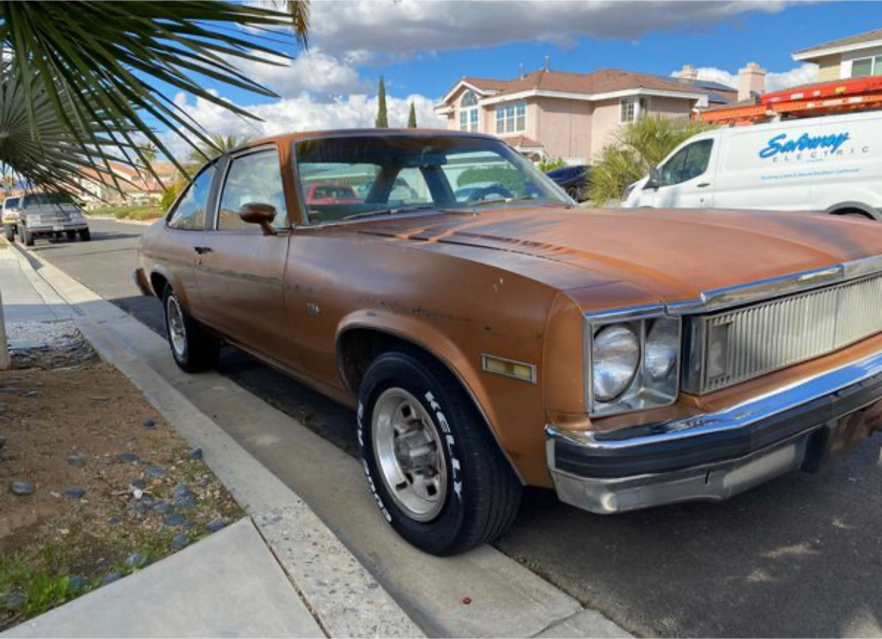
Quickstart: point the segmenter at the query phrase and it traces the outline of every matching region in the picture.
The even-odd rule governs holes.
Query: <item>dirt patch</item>
[[[17,623],[146,565],[243,516],[241,510],[201,459],[201,451],[192,450],[128,380],[112,366],[102,362],[74,335],[69,350],[39,349],[14,355],[14,370],[0,372],[0,437],[6,440],[0,451],[0,630]]]

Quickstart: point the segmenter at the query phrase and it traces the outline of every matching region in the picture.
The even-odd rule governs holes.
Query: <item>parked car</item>
[[[21,197],[20,219],[17,230],[19,235],[26,246],[32,246],[37,238],[49,238],[73,240],[78,236],[83,241],[89,241],[91,237],[90,230],[81,209],[68,195],[61,193],[27,193]]]
[[[318,183],[310,185],[308,189],[307,202],[311,204],[351,203],[360,201],[353,187],[346,185],[327,183]]]
[[[4,232],[5,238],[9,241],[13,241],[16,232],[20,217],[20,210],[21,198],[16,196],[8,197],[3,201],[2,212],[2,221],[4,228]]]
[[[717,129],[693,136],[673,151],[652,173],[632,186],[623,207],[725,208],[812,211],[851,215],[882,221],[882,110],[834,116],[788,120],[765,124]]]
[[[574,165],[572,166],[567,166],[552,170],[547,173],[548,177],[564,189],[571,198],[578,202],[582,202],[588,200],[588,195],[590,187],[590,183],[591,167],[584,165]]]
[[[430,553],[449,555],[495,539],[513,522],[524,485],[554,488],[562,501],[596,513],[614,513],[690,500],[722,500],[790,470],[816,470],[829,454],[848,449],[879,428],[882,402],[882,226],[858,220],[759,212],[581,210],[532,165],[495,137],[474,134],[378,130],[277,136],[221,156],[202,169],[163,219],[142,234],[135,278],[143,292],[162,299],[171,354],[184,371],[211,369],[222,343],[233,344],[355,410],[357,435],[367,482],[382,516],[408,541]],[[371,203],[313,204],[301,200],[300,175],[313,175],[331,163],[340,174],[368,164],[377,168]],[[522,177],[506,201],[458,202],[453,187],[464,170],[501,167]],[[399,172],[423,180],[432,202],[387,203]],[[285,191],[278,206],[260,201],[261,195]]]

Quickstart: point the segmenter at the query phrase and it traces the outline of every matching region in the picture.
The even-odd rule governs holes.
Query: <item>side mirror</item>
[[[263,203],[251,202],[243,205],[240,210],[239,215],[240,219],[245,222],[251,224],[258,224],[261,228],[264,235],[275,235],[277,231],[271,226],[276,214],[276,209],[271,205]]]
[[[644,187],[646,189],[658,189],[661,184],[662,176],[662,172],[661,168],[657,166],[653,166],[650,170],[649,178],[647,182]]]

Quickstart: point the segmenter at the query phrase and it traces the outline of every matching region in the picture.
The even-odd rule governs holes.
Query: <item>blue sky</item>
[[[404,125],[410,101],[416,105],[420,124],[439,124],[431,106],[463,75],[507,78],[516,77],[520,63],[528,71],[540,68],[548,54],[553,69],[580,72],[609,67],[667,75],[689,63],[700,69],[704,78],[726,81],[744,64],[753,60],[770,71],[771,89],[811,81],[814,71],[790,59],[792,51],[882,26],[882,2],[788,2],[783,0],[695,2],[542,1],[349,0],[313,0],[309,52],[298,51],[285,33],[275,36],[296,60],[279,67],[251,63],[243,70],[281,95],[281,99],[267,99],[225,87],[215,87],[220,95],[248,108],[264,119],[262,124],[245,123],[217,108],[181,95],[177,99],[212,132],[254,135],[287,131],[372,125],[376,110],[375,87],[380,74],[386,79],[391,125]]]

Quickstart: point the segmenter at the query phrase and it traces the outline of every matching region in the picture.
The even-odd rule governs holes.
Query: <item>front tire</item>
[[[15,234],[14,228],[11,224],[7,224],[4,229],[4,233],[6,240],[10,242],[14,242],[14,238]]]
[[[34,245],[35,239],[33,233],[26,228],[28,227],[23,227],[21,231],[22,238],[25,245],[29,247]]]
[[[218,340],[209,334],[187,313],[173,289],[167,285],[164,295],[164,301],[166,332],[171,351],[177,365],[183,370],[189,373],[200,372],[214,368],[218,358],[220,345]]]
[[[404,539],[426,552],[441,556],[453,555],[492,541],[504,534],[514,520],[520,504],[521,485],[473,403],[456,379],[436,361],[418,352],[406,350],[385,353],[372,362],[359,389],[358,434],[363,467],[370,487],[382,515]]]
[[[80,241],[82,241],[86,242],[91,240],[91,234],[90,229],[86,228],[87,229],[82,229],[79,231],[79,235]]]

